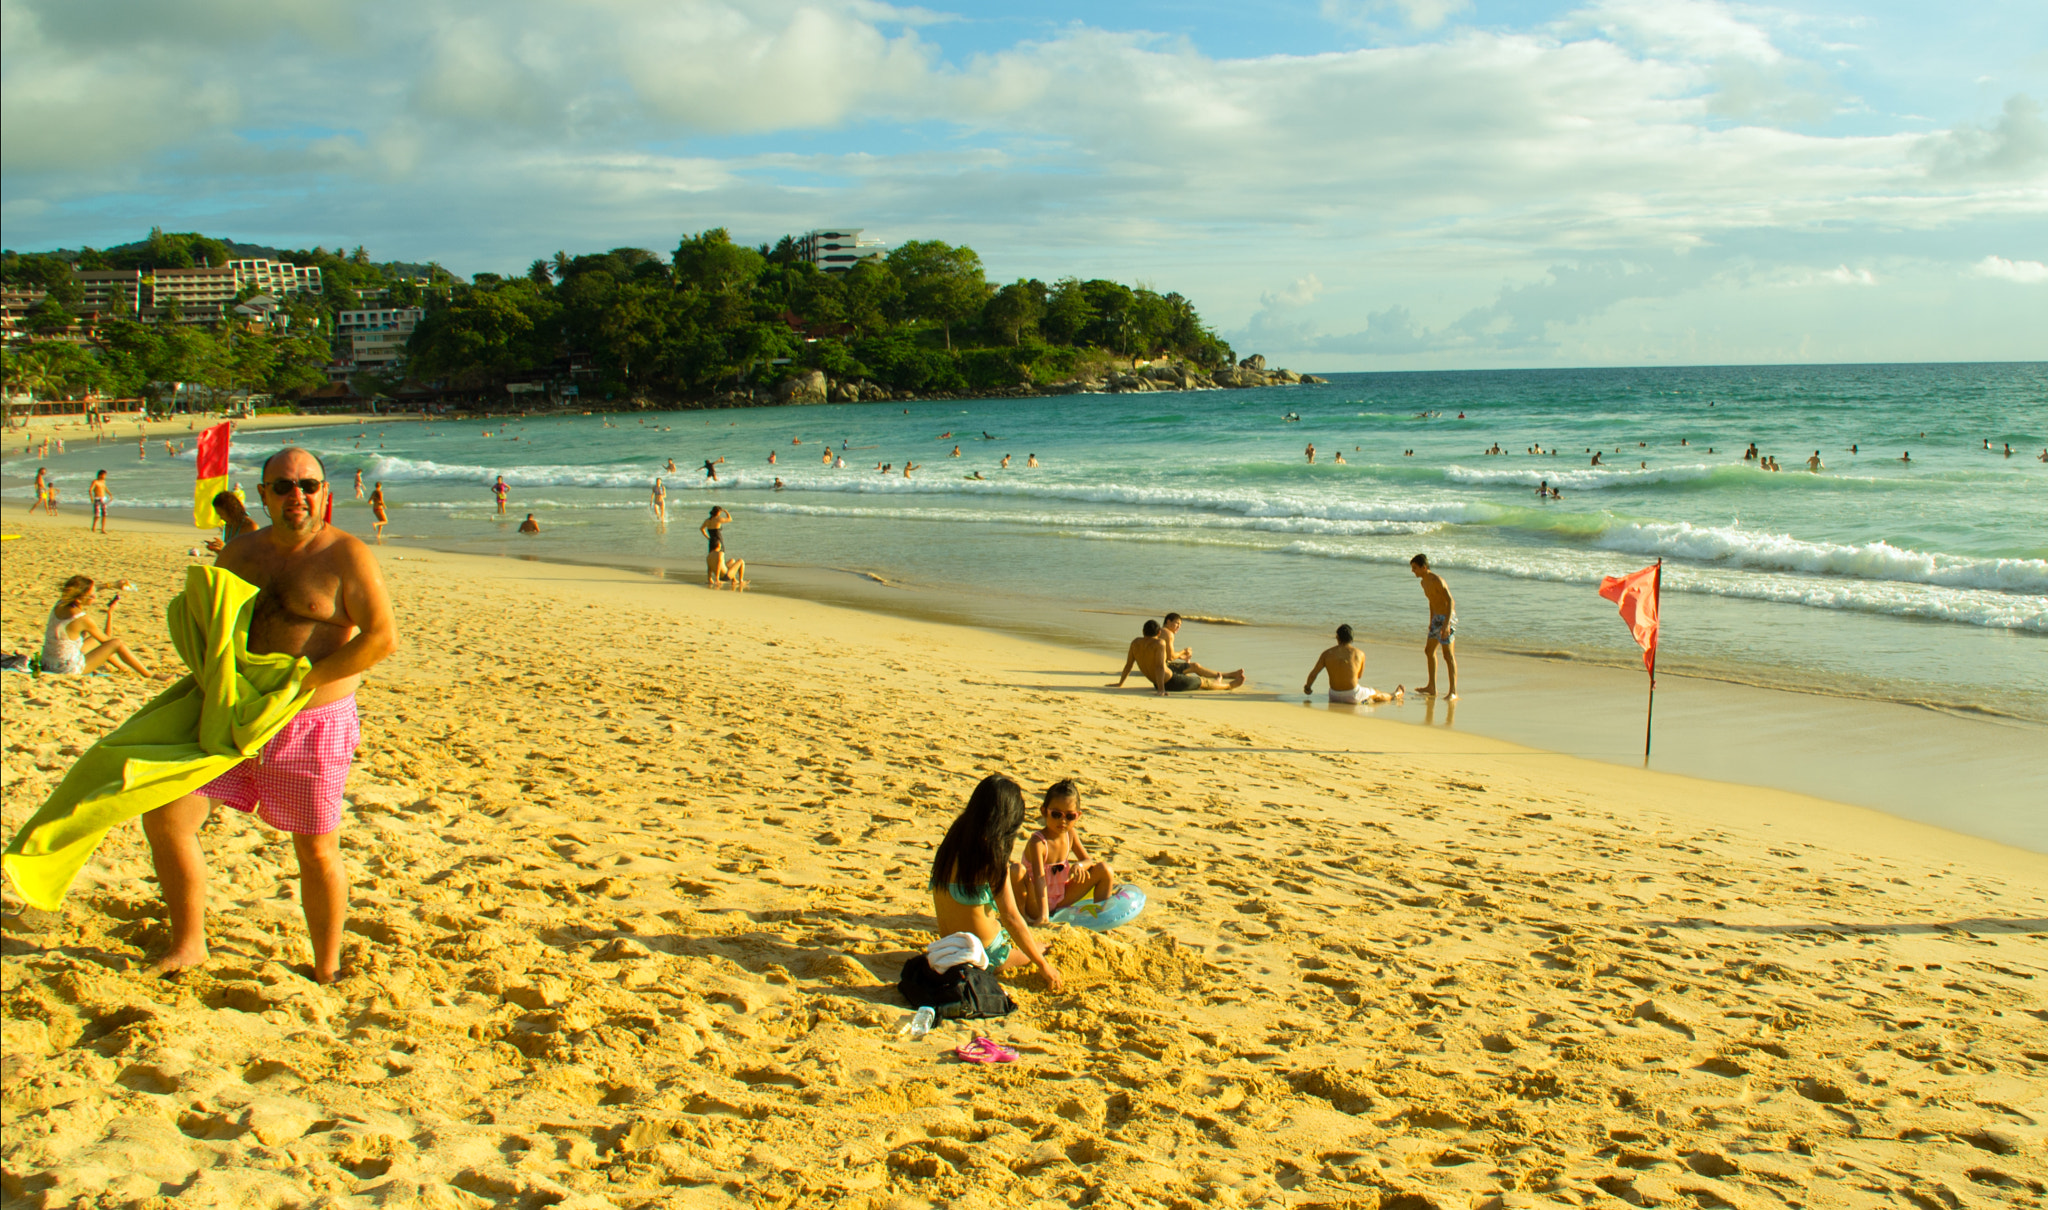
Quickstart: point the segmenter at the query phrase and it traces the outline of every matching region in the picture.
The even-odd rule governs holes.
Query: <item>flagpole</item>
[[[1644,767],[1647,768],[1650,762],[1654,705],[1656,646],[1654,645],[1650,650],[1649,665],[1649,687],[1646,714]],[[1661,630],[1661,556],[1655,565],[1655,573],[1653,577],[1653,599],[1656,603],[1659,627]]]

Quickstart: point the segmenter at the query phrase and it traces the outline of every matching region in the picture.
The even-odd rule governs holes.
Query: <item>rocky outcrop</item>
[[[817,370],[801,371],[782,381],[776,388],[777,403],[788,404],[824,403],[828,400],[830,387],[825,374]]]
[[[1254,371],[1264,371],[1266,366],[1266,359],[1260,354],[1254,354],[1239,361],[1239,368]]]

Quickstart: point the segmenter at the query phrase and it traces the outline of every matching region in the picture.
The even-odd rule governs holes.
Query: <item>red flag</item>
[[[1620,614],[1644,652],[1646,668],[1654,676],[1658,630],[1661,561],[1655,565],[1625,576],[1604,578],[1599,590],[1601,597],[1618,603]]]

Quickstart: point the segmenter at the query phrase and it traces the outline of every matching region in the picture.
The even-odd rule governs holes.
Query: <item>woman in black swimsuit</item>
[[[726,560],[722,532],[723,525],[732,521],[731,514],[714,505],[705,521],[700,524],[700,531],[707,539],[707,582],[714,587],[722,583],[744,584],[744,562],[740,560]]]

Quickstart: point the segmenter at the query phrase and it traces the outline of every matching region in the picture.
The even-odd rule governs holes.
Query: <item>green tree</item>
[[[856,337],[885,329],[888,325],[888,316],[898,306],[903,294],[902,284],[893,270],[886,264],[877,260],[863,260],[841,277],[840,297],[845,321],[853,325]]]
[[[674,278],[678,287],[717,293],[736,291],[750,285],[759,275],[766,258],[754,249],[732,243],[726,228],[715,228],[681,240],[672,262]]]
[[[1080,282],[1071,276],[1055,282],[1049,294],[1044,312],[1039,321],[1040,330],[1048,340],[1058,344],[1079,344],[1096,320],[1096,312]]]
[[[903,285],[902,307],[912,316],[943,325],[948,351],[952,349],[952,325],[979,313],[990,292],[978,254],[966,246],[955,247],[940,241],[908,241],[889,253],[886,261]]]
[[[983,324],[992,333],[1005,340],[1014,347],[1021,345],[1024,333],[1035,329],[1045,309],[1048,290],[1041,281],[1021,279],[997,290],[990,298],[984,309]]]

